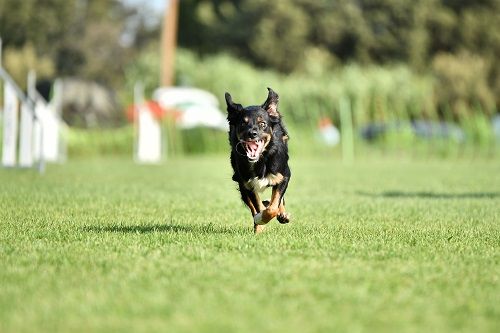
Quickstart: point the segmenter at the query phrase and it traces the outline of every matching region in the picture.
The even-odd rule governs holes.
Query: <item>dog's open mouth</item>
[[[250,162],[257,162],[265,146],[265,141],[261,139],[260,140],[252,141],[243,141],[243,144],[245,148],[246,154]]]

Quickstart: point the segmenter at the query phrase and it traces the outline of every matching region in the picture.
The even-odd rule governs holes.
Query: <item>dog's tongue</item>
[[[263,145],[263,140],[258,140],[260,141],[247,141],[246,144],[246,153],[248,158],[252,160],[254,160],[258,159],[262,149]]]

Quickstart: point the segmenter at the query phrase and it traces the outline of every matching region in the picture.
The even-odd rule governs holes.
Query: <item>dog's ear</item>
[[[232,98],[230,94],[226,92],[225,94],[225,98],[227,106],[228,117],[227,118],[229,122],[233,122],[232,121],[237,114],[243,110],[243,106],[240,104],[232,102]]]
[[[225,95],[226,105],[227,103],[227,109],[228,113],[235,111],[241,111],[243,108],[241,104],[235,103],[232,100],[232,98],[230,94],[226,92]]]
[[[262,108],[268,112],[269,116],[280,119],[282,117],[278,111],[278,107],[279,97],[277,93],[270,88],[266,88],[268,89],[268,95],[267,99],[262,106]]]

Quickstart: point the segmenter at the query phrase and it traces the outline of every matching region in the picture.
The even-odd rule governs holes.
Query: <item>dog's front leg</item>
[[[263,210],[254,216],[254,221],[255,225],[262,225],[267,224],[270,220],[274,218],[278,215],[280,211],[280,207],[281,199],[283,195],[283,186],[279,185],[273,186],[272,191],[271,199],[268,206]]]
[[[262,202],[258,193],[253,191],[252,190],[251,195],[253,197],[256,204],[256,214],[253,215],[254,219],[254,233],[256,234],[260,233],[265,229],[265,225],[263,224],[259,224],[255,223],[255,221],[256,217],[260,215],[266,210],[266,206]]]
[[[278,186],[274,186],[272,190],[272,194],[271,199],[268,206],[263,210],[254,216],[254,225],[264,225],[268,223],[272,219],[278,215],[279,211],[279,204],[281,196]]]
[[[266,208],[263,203],[262,203],[258,194],[250,190],[246,189],[244,185],[243,184],[239,184],[239,185],[241,196],[242,201],[248,206],[252,214],[252,216],[254,216]]]
[[[258,194],[252,191],[245,188],[243,184],[240,183],[240,191],[243,202],[248,206],[255,221],[255,216],[256,216],[266,209],[260,198]],[[264,225],[258,225],[254,223],[254,232],[259,233],[263,231],[265,227]]]

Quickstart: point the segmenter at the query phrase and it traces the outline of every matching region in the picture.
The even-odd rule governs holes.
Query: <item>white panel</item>
[[[24,167],[31,167],[33,164],[33,121],[33,112],[27,103],[22,103],[21,108],[20,128],[19,137],[19,166]]]
[[[18,123],[18,102],[14,88],[9,85],[9,83],[5,82],[4,87],[4,98],[3,121],[3,136],[2,159],[3,166],[10,167],[14,167],[16,164],[16,159]]]
[[[140,107],[138,111],[138,131],[137,154],[137,161],[143,163],[157,163],[161,161],[162,153],[162,144],[161,125],[153,116],[151,112],[146,108]]]

